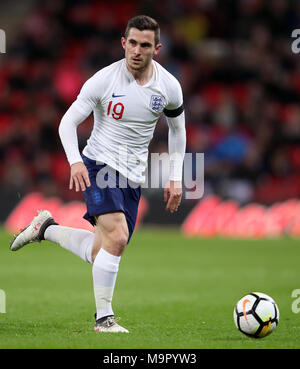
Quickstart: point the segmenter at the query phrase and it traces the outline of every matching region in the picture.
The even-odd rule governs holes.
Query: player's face
[[[149,66],[153,56],[157,54],[161,48],[161,44],[155,45],[155,36],[154,31],[149,30],[145,30],[141,31],[135,28],[131,28],[126,39],[123,37],[121,41],[123,47],[125,51],[125,56],[127,64],[129,68],[135,71],[141,71],[145,70]]]

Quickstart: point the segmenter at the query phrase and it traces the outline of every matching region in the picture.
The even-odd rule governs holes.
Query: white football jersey
[[[148,83],[142,86],[138,84],[127,68],[125,58],[102,69],[85,82],[74,104],[79,112],[87,116],[93,111],[94,117],[94,124],[92,132],[83,151],[84,155],[93,160],[107,164],[134,182],[143,183],[145,179],[145,170],[147,165],[148,149],[157,121],[164,110],[176,111],[183,103],[183,99],[181,87],[177,79],[173,76],[157,62],[153,61],[153,74]]]

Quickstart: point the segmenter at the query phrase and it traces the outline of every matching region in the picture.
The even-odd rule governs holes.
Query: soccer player
[[[96,310],[94,330],[100,332],[129,332],[117,323],[112,308],[112,301],[120,260],[134,230],[141,191],[148,154],[148,147],[159,117],[165,114],[169,129],[170,178],[164,189],[164,200],[166,204],[166,210],[172,213],[178,209],[182,196],[182,169],[186,140],[182,90],[178,81],[157,62],[152,59],[161,50],[159,26],[155,20],[147,16],[141,15],[130,19],[121,42],[126,57],[106,67],[94,74],[83,86],[78,96],[62,118],[59,128],[59,133],[70,167],[70,190],[83,191],[88,212],[83,216],[94,226],[94,232],[57,225],[48,210],[41,210],[30,224],[14,238],[10,247],[14,252],[29,243],[45,240],[53,241],[93,265],[92,270]],[[81,155],[78,148],[77,127],[93,112],[94,118],[94,127]]]

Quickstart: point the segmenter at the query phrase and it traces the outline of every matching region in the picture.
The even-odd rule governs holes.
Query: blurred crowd
[[[183,0],[153,1],[45,0],[36,4],[30,13],[26,15],[13,43],[7,46],[7,54],[0,54],[0,179],[1,195],[16,200],[28,191],[41,190],[45,196],[58,195],[65,200],[81,199],[81,195],[68,191],[69,169],[57,132],[60,119],[76,97],[84,81],[101,68],[123,57],[120,41],[129,18],[138,14],[147,14],[157,19],[161,27],[162,51],[156,59],[181,82],[184,94],[187,136],[187,152],[205,152],[205,191],[226,198],[234,198],[242,204],[254,201],[269,203],[300,195],[300,56],[291,52],[292,30],[300,27],[300,1],[276,0]],[[150,149],[154,152],[167,151],[167,127],[162,117],[157,127]],[[92,116],[78,128],[79,146],[83,148],[92,128]]]

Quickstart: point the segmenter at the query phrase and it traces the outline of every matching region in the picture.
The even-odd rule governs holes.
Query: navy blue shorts
[[[107,213],[110,213],[120,211],[125,214],[129,232],[128,243],[135,228],[139,202],[141,194],[141,186],[137,186],[131,187],[127,179],[118,172],[109,167],[105,164],[99,164],[94,160],[92,160],[82,154],[83,161],[88,170],[91,186],[86,188],[84,195],[88,212],[82,217],[89,221],[93,226],[96,224],[95,220],[95,216]],[[108,186],[102,189],[101,178],[103,178]],[[107,169],[109,173],[103,176],[99,174],[107,173]],[[104,170],[99,172],[102,168]]]

